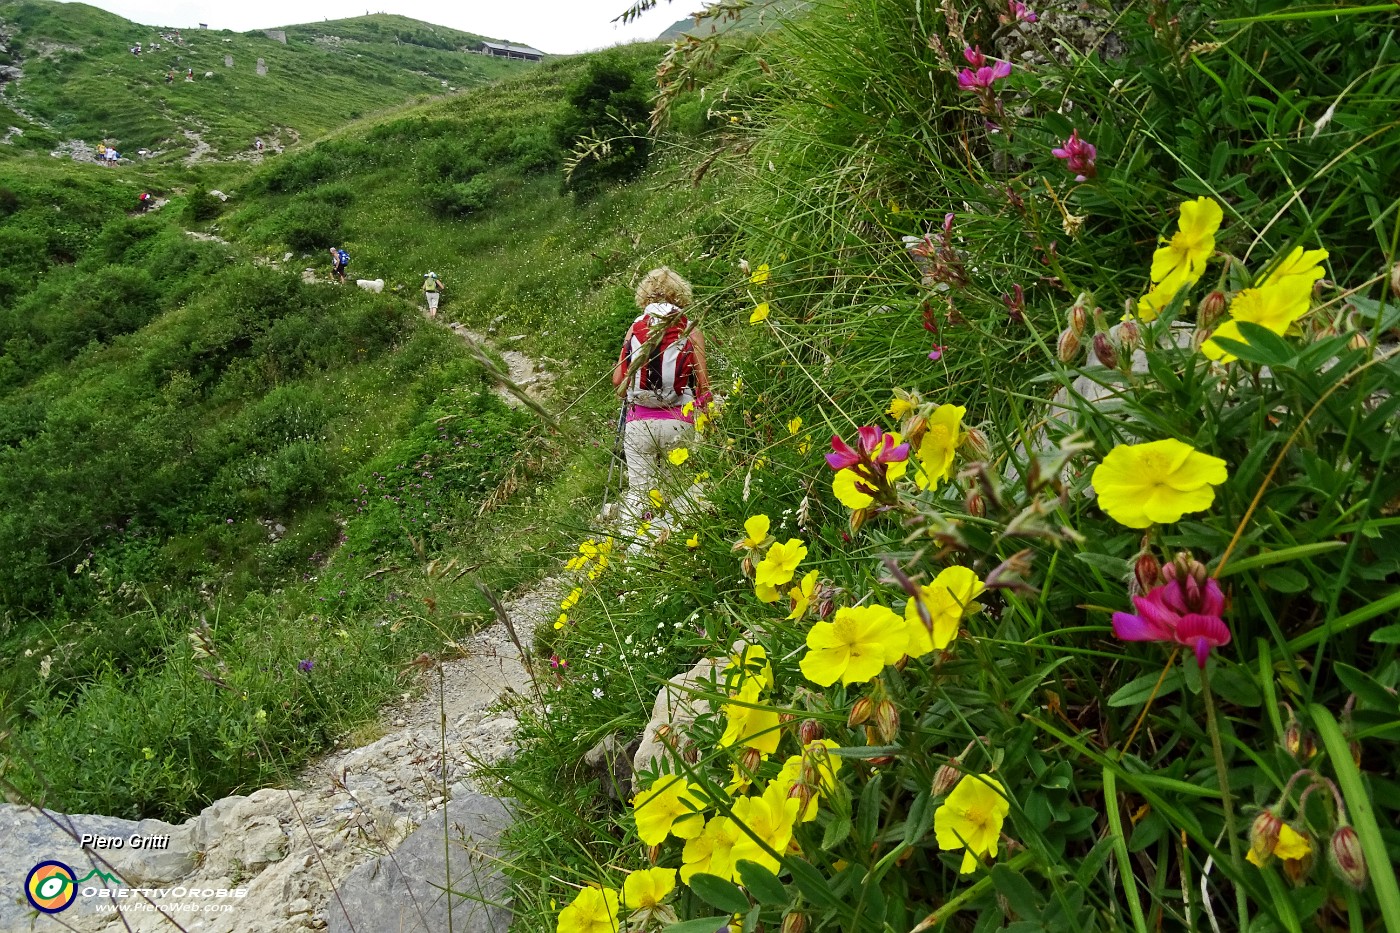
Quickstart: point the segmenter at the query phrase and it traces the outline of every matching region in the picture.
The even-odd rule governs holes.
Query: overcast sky
[[[633,0],[396,0],[390,5],[357,6],[355,0],[144,0],[86,0],[93,5],[142,24],[194,29],[202,21],[211,27],[242,31],[363,15],[367,12],[393,13],[486,36],[524,43],[554,54],[584,51],[634,40],[654,38],[670,24],[703,6],[702,0],[660,0],[658,7],[626,27],[613,25],[611,20],[630,7]]]

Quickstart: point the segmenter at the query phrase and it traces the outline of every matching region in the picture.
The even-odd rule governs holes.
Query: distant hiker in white
[[[429,318],[436,319],[437,311],[441,294],[446,288],[437,273],[430,271],[423,276],[423,289],[427,305]]]
[[[625,395],[624,447],[629,487],[623,499],[623,514],[630,522],[657,517],[660,507],[652,502],[652,490],[660,491],[662,471],[672,452],[685,445],[693,431],[694,410],[705,408],[711,397],[703,337],[682,312],[692,299],[691,286],[675,272],[663,266],[646,274],[635,292],[636,304],[644,310],[627,331],[612,381]]]

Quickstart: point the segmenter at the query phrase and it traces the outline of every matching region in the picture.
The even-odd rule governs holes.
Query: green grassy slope
[[[694,17],[688,16],[675,22],[658,36],[658,41],[669,42],[688,34],[703,36],[711,33],[746,32],[755,32],[770,28],[784,19],[809,8],[811,4],[806,0],[758,0],[732,18],[706,19],[697,27]]]
[[[482,37],[389,14],[287,27],[285,45],[258,31],[240,34],[224,30],[185,30],[181,47],[158,38],[172,29],[137,24],[83,4],[8,0],[0,4],[0,31],[7,35],[10,60],[23,70],[23,78],[5,84],[0,116],[24,130],[8,150],[47,149],[74,137],[94,146],[105,139],[129,157],[142,148],[175,154],[189,153],[195,143],[184,131],[197,133],[218,158],[248,151],[257,135],[289,145],[300,135],[316,136],[358,117],[416,98],[484,84],[533,66],[472,54]],[[138,58],[128,50],[139,42],[146,50]],[[189,67],[196,73],[193,83],[182,80]],[[257,75],[258,60],[265,62],[267,74]],[[172,84],[165,82],[170,68],[178,75]],[[148,51],[152,41],[162,46],[158,52]]]

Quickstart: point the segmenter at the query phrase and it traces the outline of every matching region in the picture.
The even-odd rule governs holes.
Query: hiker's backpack
[[[644,313],[634,321],[624,343],[622,362],[628,369],[646,349],[653,325],[666,328],[659,339],[650,349],[649,358],[635,369],[628,384],[626,397],[628,403],[653,408],[668,408],[678,406],[694,397],[691,389],[694,365],[694,350],[688,335],[689,321],[681,314],[658,319]]]
[[[349,253],[342,249],[338,249],[338,259],[339,267],[343,268],[347,266],[350,260]]]

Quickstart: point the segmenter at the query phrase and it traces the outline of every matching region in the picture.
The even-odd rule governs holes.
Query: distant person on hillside
[[[343,285],[346,280],[346,269],[350,260],[349,253],[342,248],[331,248],[330,251],[332,259],[332,279]]]
[[[424,281],[422,286],[428,309],[428,318],[436,319],[440,296],[446,287],[436,273],[431,271],[423,276]]]
[[[193,69],[189,68],[186,75],[184,80],[187,82],[191,82],[195,81]]]
[[[138,210],[143,213],[149,210],[153,203],[151,195],[147,192],[142,192],[138,198]]]
[[[119,152],[113,147],[108,147],[106,153],[106,157],[108,165],[115,165],[119,158]]]
[[[625,397],[624,447],[629,487],[623,499],[623,516],[632,522],[647,518],[646,507],[653,489],[660,491],[661,472],[672,451],[684,445],[692,431],[695,408],[704,408],[711,400],[703,335],[682,313],[693,297],[690,284],[668,267],[653,269],[643,278],[634,295],[641,312],[627,331],[612,381]]]
[[[168,72],[166,78],[166,84],[171,85],[175,79],[175,73],[172,67]]]
[[[264,144],[261,138],[256,138],[254,146],[255,150],[260,153],[264,150]]]

